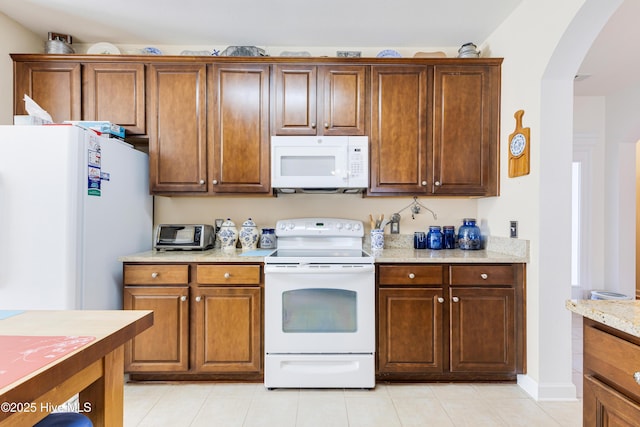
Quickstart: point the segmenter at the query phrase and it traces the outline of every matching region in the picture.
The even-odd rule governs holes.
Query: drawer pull
[[[180,300],[183,302],[187,301],[187,297],[185,296],[181,296]]]
[[[459,297],[454,296],[452,299],[452,301],[456,303],[459,302]]]
[[[444,302],[444,298],[440,297],[437,298],[438,303],[442,303]]]
[[[229,279],[231,275],[230,274],[229,272],[225,272],[224,274],[224,278],[227,279]]]
[[[414,279],[415,278],[415,274],[413,273],[409,273],[408,276],[410,279]]]
[[[479,276],[484,280],[486,280],[488,278],[488,274],[484,273],[483,273]]]
[[[640,372],[635,372],[633,375],[634,379],[638,385],[639,383],[640,385]]]
[[[197,296],[195,299],[196,302],[200,302],[202,299],[202,297],[201,296]]]
[[[158,277],[159,273],[157,272],[153,272],[151,275],[151,277],[155,279],[156,278]]]

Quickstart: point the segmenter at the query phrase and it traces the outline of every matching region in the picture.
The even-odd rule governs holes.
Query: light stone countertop
[[[479,250],[447,250],[413,249],[413,235],[385,235],[385,249],[371,252],[369,239],[364,238],[363,249],[374,256],[376,263],[527,263],[529,259],[529,242],[525,240],[496,237],[488,237],[486,243],[487,249]],[[135,254],[121,256],[118,260],[122,262],[169,263],[206,262],[235,262],[239,263],[248,262],[263,262],[265,256],[271,253],[273,249],[260,249],[244,252],[239,249],[232,253],[227,253],[217,248],[203,251],[160,251],[152,250]]]
[[[640,338],[640,301],[634,300],[568,300],[565,305],[567,309],[584,317],[614,328],[620,331]]]
[[[517,255],[508,254],[486,250],[466,250],[454,249],[450,250],[410,249],[396,249],[385,249],[381,251],[372,251],[376,263],[526,263],[528,258]]]

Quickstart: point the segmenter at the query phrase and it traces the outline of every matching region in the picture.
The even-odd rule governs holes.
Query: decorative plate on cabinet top
[[[391,58],[400,58],[401,54],[398,52],[394,50],[388,49],[384,50],[383,50],[377,54],[377,57],[380,58],[388,57]]]
[[[89,47],[86,54],[121,54],[120,50],[114,45],[110,43],[104,42],[99,42]]]

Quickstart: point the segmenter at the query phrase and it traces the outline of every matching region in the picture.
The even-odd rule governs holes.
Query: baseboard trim
[[[574,401],[578,400],[576,386],[572,383],[539,384],[536,380],[527,375],[518,375],[517,384],[536,401]]]

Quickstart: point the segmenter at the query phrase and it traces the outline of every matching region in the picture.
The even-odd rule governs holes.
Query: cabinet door
[[[188,299],[189,287],[148,287],[126,286],[124,290],[124,310],[154,310],[154,323],[152,327],[139,334],[130,342],[125,345],[125,371],[130,372],[167,372],[186,371],[189,367],[188,351],[189,347],[189,304]]]
[[[442,288],[380,288],[379,292],[378,323],[378,366],[380,374],[391,373],[439,373],[443,371],[443,302]]]
[[[428,119],[429,115],[427,98],[429,93],[430,69],[426,67],[391,67],[373,66],[371,70],[372,77],[371,90],[372,117],[371,122],[371,149],[370,194],[408,193],[415,194],[426,193],[430,188],[430,184],[427,180],[427,166],[431,160],[428,148],[430,143]]]
[[[274,127],[274,135],[317,135],[317,99],[316,95],[317,87],[317,67],[313,65],[274,65],[274,92],[275,104]]]
[[[68,120],[81,120],[81,63],[65,62],[14,62],[14,115],[26,115],[25,104],[23,100],[25,94],[30,97],[51,115],[54,122],[58,123]]]
[[[213,137],[213,147],[209,154],[211,191],[215,193],[266,193],[270,192],[269,127],[269,65],[230,64],[230,65],[213,65],[209,87],[209,98],[212,102],[209,124],[210,133]]]
[[[83,66],[83,120],[106,120],[124,127],[131,134],[146,134],[145,109],[145,87],[144,64],[126,63],[88,63]]]
[[[451,372],[516,373],[516,342],[515,288],[451,287],[449,291],[450,309],[450,368]]]
[[[322,109],[319,105],[317,110],[323,112],[322,117],[317,119],[323,135],[366,135],[366,129],[366,66],[321,66],[318,71],[319,87],[322,92]]]
[[[206,150],[207,145],[206,124],[206,64],[151,64],[148,68],[148,89],[150,180],[151,191],[159,193],[184,192],[207,192]]]
[[[626,426],[630,427],[640,425],[640,405],[617,391],[589,375],[585,375],[584,380],[583,426],[588,426],[601,427]]]
[[[234,373],[241,372],[262,372],[262,362],[261,333],[262,329],[261,298],[261,287],[197,287],[195,299],[195,352],[196,370],[202,372]]]
[[[494,124],[499,122],[500,89],[499,68],[487,66],[436,66],[434,73],[434,116],[433,167],[433,192],[437,195],[468,195],[491,196],[498,195],[499,135],[499,127]]]

